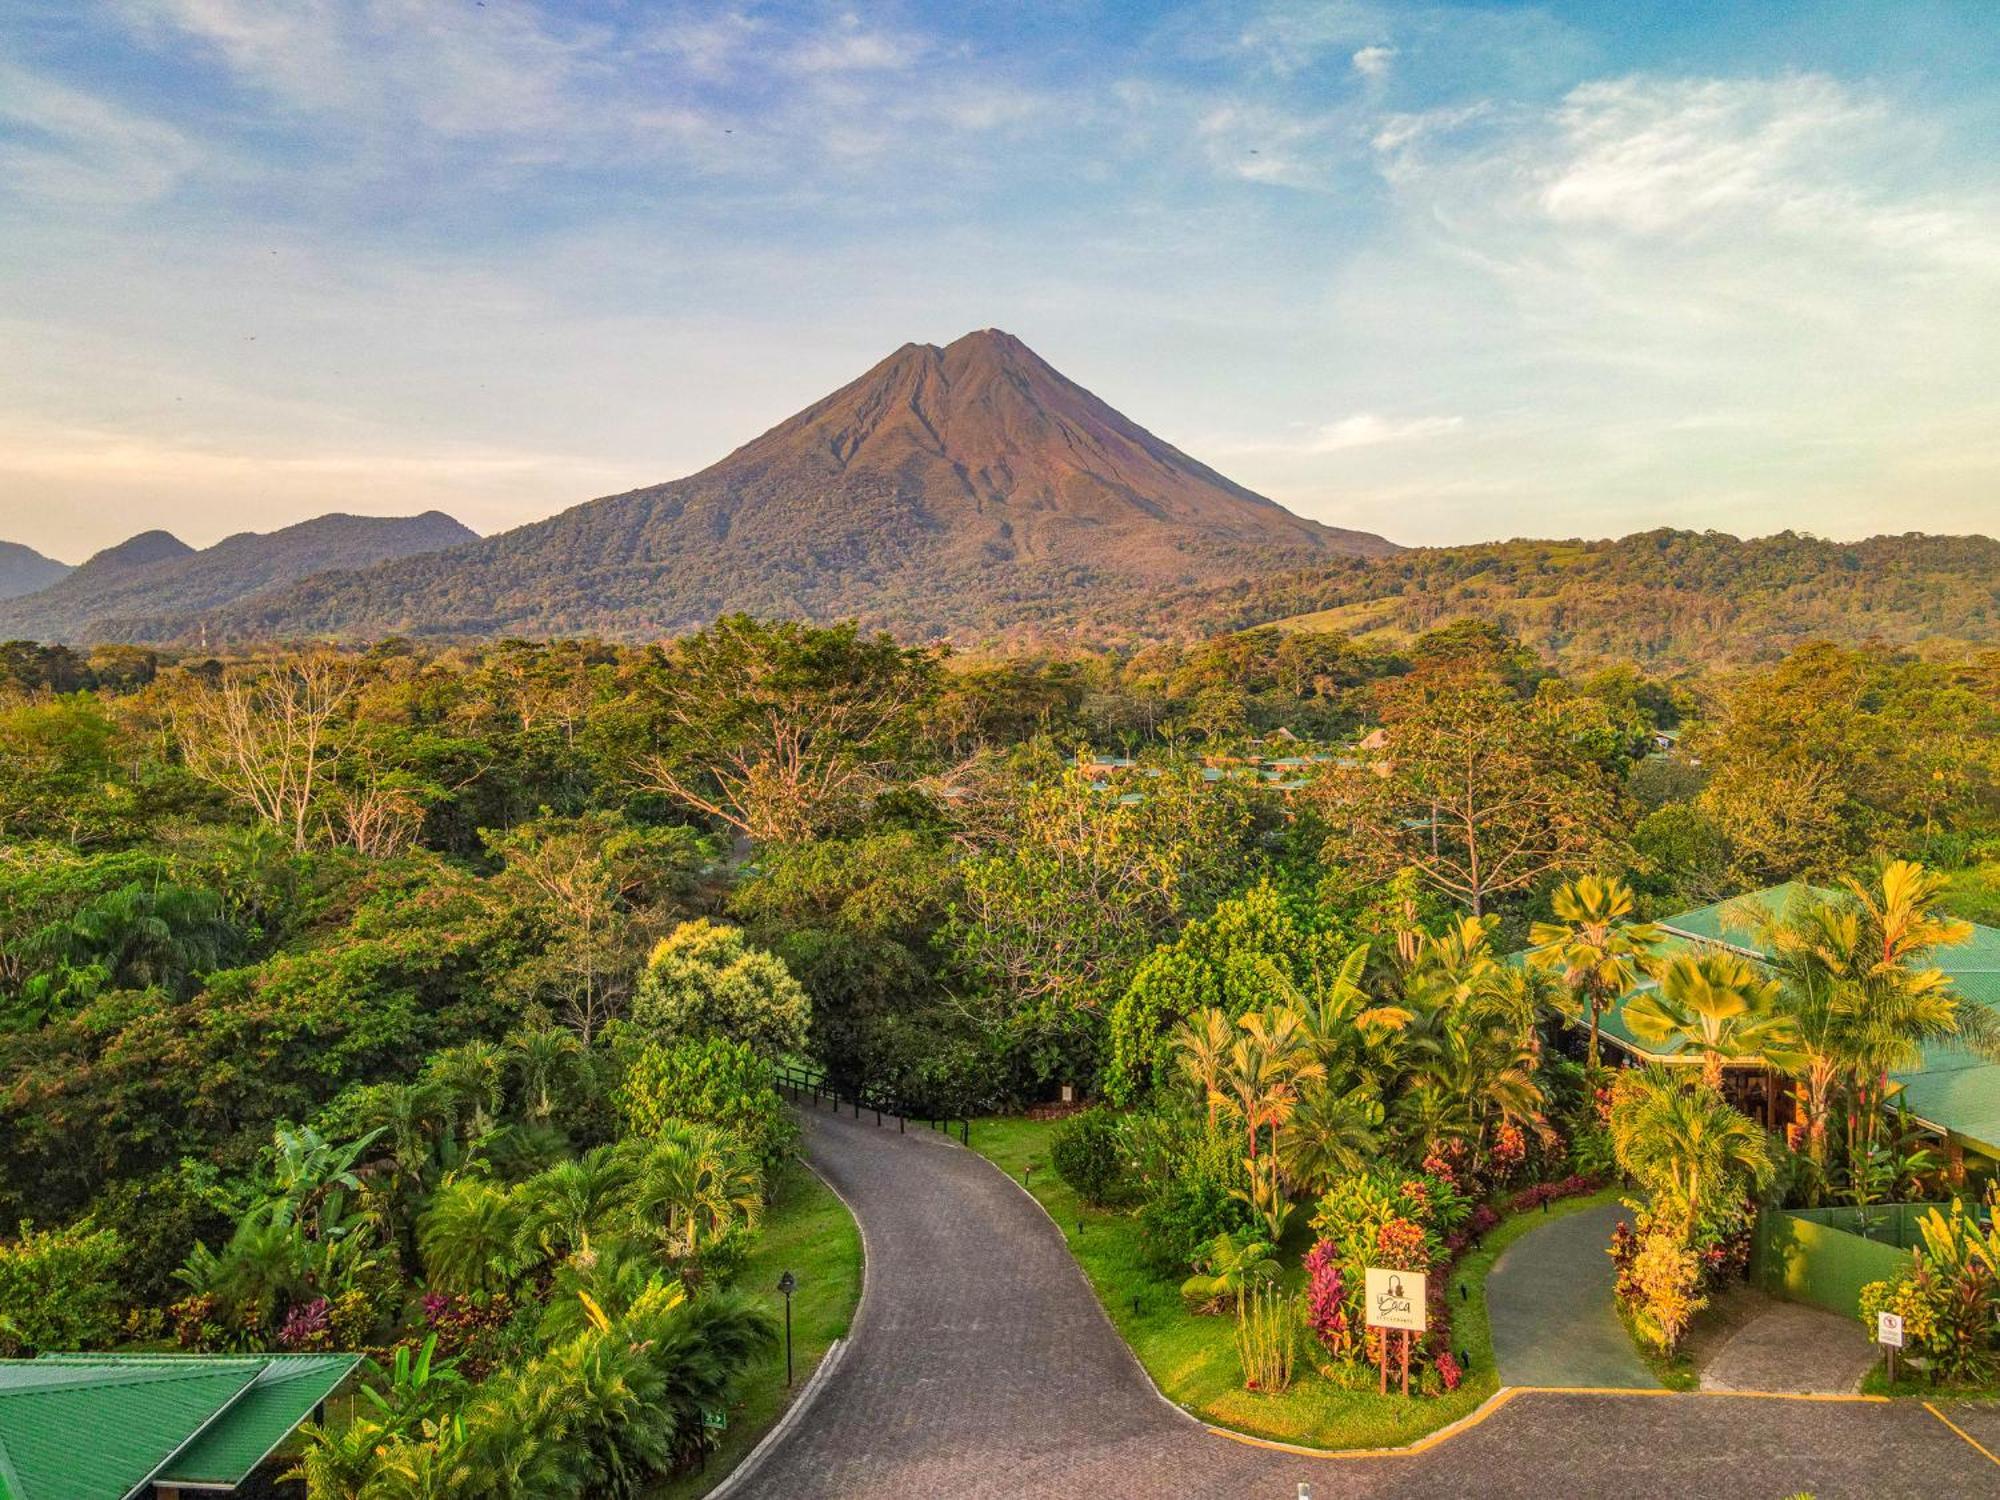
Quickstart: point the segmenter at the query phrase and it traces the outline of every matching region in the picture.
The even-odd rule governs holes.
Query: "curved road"
[[[1055,1226],[1026,1194],[982,1158],[926,1130],[898,1132],[821,1113],[807,1118],[809,1158],[856,1212],[866,1244],[866,1290],[846,1354],[810,1411],[745,1474],[733,1493],[782,1500],[1074,1500],[1078,1497],[1295,1497],[1305,1481],[1320,1495],[1663,1497],[1705,1493],[1760,1497],[2000,1495],[2000,1468],[1917,1405],[1792,1402],[1717,1396],[1620,1397],[1524,1392],[1485,1421],[1419,1455],[1321,1460],[1217,1437],[1159,1396],[1102,1312]]]

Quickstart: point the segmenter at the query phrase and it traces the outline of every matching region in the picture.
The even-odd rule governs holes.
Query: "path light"
[[[1297,1500],[1312,1500],[1312,1492],[1310,1482],[1300,1481],[1297,1486]]]
[[[793,1385],[793,1366],[791,1300],[797,1286],[797,1279],[792,1271],[787,1270],[782,1273],[776,1288],[785,1297],[785,1316],[786,1384],[788,1389]]]

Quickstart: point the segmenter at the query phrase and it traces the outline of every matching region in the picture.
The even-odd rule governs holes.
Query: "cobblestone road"
[[[751,1474],[738,1493],[781,1500],[1059,1500],[1189,1497],[1293,1500],[1303,1480],[1317,1496],[1546,1497],[1792,1496],[2000,1496],[2000,1468],[1919,1406],[1794,1402],[1718,1396],[1579,1396],[1524,1392],[1476,1427],[1418,1456],[1314,1460],[1218,1438],[1158,1396],[1101,1311],[1053,1224],[991,1164],[936,1135],[819,1115],[808,1120],[809,1157],[854,1209],[866,1239],[866,1289],[848,1353],[812,1409]]]

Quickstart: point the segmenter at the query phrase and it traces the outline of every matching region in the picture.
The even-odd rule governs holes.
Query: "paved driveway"
[[[809,1156],[858,1214],[867,1247],[866,1289],[847,1355],[809,1413],[744,1478],[734,1495],[786,1500],[1048,1500],[1234,1497],[1292,1500],[1303,1480],[1320,1496],[1586,1497],[1611,1494],[1625,1500],[1698,1494],[1917,1497],[2000,1494],[2000,1469],[1918,1406],[1780,1402],[1736,1397],[1519,1395],[1481,1424],[1417,1456],[1316,1460],[1219,1438],[1159,1397],[1098,1306],[1056,1229],[1032,1200],[985,1160],[935,1135],[820,1115],[808,1120]]]
[[[1502,1383],[1517,1386],[1650,1389],[1659,1384],[1636,1353],[1614,1307],[1615,1268],[1607,1251],[1614,1228],[1630,1214],[1615,1202],[1554,1219],[1522,1236],[1501,1255],[1488,1274],[1487,1294],[1496,1361]]]

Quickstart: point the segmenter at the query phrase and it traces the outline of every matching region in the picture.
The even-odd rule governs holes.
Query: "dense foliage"
[[[1460,622],[1384,651],[1329,633],[1264,631],[1130,654],[957,659],[942,649],[739,618],[658,648],[570,642],[434,652],[403,642],[235,659],[10,646],[0,669],[0,1348],[179,1340],[200,1348],[369,1348],[381,1361],[372,1435],[323,1434],[305,1462],[319,1494],[435,1480],[452,1493],[507,1493],[494,1465],[547,1476],[554,1493],[615,1492],[700,1454],[699,1421],[767,1327],[726,1293],[795,1137],[773,1079],[779,1062],[808,1061],[920,1113],[953,1114],[1077,1094],[1108,1104],[1066,1125],[1053,1164],[1084,1198],[1136,1216],[1161,1283],[1240,1326],[1258,1380],[1353,1379],[1370,1350],[1354,1319],[1362,1263],[1442,1270],[1522,1194],[1563,1194],[1621,1165],[1641,1184],[1643,1221],[1620,1275],[1664,1345],[1736,1260],[1754,1191],[1873,1201],[1921,1176],[1884,1115],[1881,1082],[1928,1039],[1989,1040],[1934,976],[1930,954],[1958,939],[1944,902],[1988,885],[2000,810],[2000,664],[1820,645],[1745,673],[1665,680],[1628,666],[1563,677],[1492,626]],[[1656,953],[1647,922],[1756,882],[1855,879],[1802,908],[1739,914],[1778,959],[1768,972]],[[1742,1135],[1715,1073],[1750,1052],[1795,1073],[1807,1106],[1801,1150],[1763,1161],[1760,1133],[1689,1178],[1692,1146]],[[1593,1022],[1642,975],[1659,983],[1627,1024],[1694,1049],[1711,1066],[1610,1088],[1588,1042]],[[526,1415],[535,1394],[619,1388],[591,1435],[542,1433]],[[1445,1309],[1417,1362],[1425,1390],[1457,1382]]]

